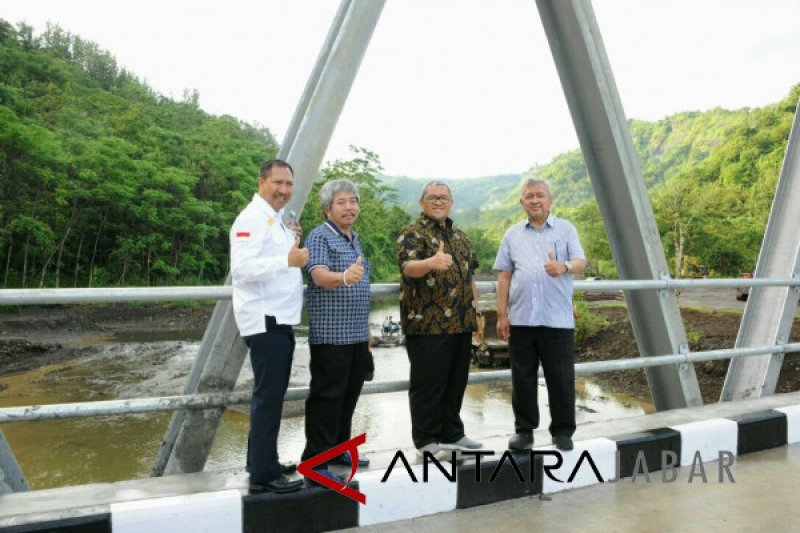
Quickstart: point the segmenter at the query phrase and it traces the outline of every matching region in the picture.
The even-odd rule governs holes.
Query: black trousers
[[[276,326],[274,324],[264,333],[243,337],[250,350],[251,365],[253,369],[254,379],[250,418],[250,429],[248,443],[247,465],[251,482],[262,483],[275,480],[282,474],[278,459],[277,442],[281,419],[284,397],[288,385],[295,344],[294,335],[291,326],[280,325]]]
[[[318,344],[310,344],[310,371],[311,375],[310,392],[305,405],[305,424],[306,446],[301,459],[306,460],[350,439],[352,418],[363,384],[369,361],[368,342],[344,345]]]
[[[459,415],[467,382],[471,355],[471,333],[444,335],[410,335],[406,337],[406,346],[410,364],[410,376],[409,397],[412,428],[412,438],[416,449],[431,443],[453,443],[464,436],[464,425]]]
[[[544,327],[511,326],[509,343],[512,375],[512,405],[515,418],[515,430],[519,433],[529,432],[539,427],[538,388],[538,368],[541,361],[547,387],[551,419],[549,430],[552,436],[562,436],[571,437],[576,430],[575,413],[575,381],[573,348],[574,340],[574,330]]]

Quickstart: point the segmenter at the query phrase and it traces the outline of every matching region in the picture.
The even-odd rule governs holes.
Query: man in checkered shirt
[[[373,370],[368,322],[370,303],[370,267],[361,247],[358,233],[352,228],[360,212],[360,200],[357,188],[351,181],[342,179],[327,182],[320,191],[320,201],[325,217],[324,223],[310,232],[305,244],[309,252],[307,302],[309,318],[310,369],[311,375],[310,392],[306,404],[305,430],[307,443],[301,459],[306,460],[350,439],[352,416],[367,373]],[[315,469],[324,475],[341,483],[342,479],[321,464]],[[351,466],[352,459],[348,452],[330,462]],[[360,457],[358,466],[368,466],[368,460]]]

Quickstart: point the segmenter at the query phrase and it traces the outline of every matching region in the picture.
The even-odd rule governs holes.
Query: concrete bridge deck
[[[615,484],[607,483],[578,490],[567,491],[545,499],[534,496],[391,523],[362,527],[358,531],[375,532],[490,531],[498,533],[523,531],[556,532],[592,531],[683,532],[725,531],[729,533],[758,531],[785,532],[800,531],[800,509],[797,491],[800,478],[800,443],[743,455],[731,469],[736,483],[717,483],[716,472],[711,472],[707,484],[696,478],[691,484],[687,482],[691,467],[682,467],[673,483],[664,483],[659,472],[652,473],[650,484],[640,478],[634,483],[627,479]]]
[[[436,516],[390,526],[422,530],[459,529],[476,526],[508,530],[539,525],[545,530],[560,530],[600,524],[602,530],[635,527],[645,530],[686,529],[702,523],[715,529],[743,530],[766,524],[770,530],[800,530],[793,490],[800,478],[800,392],[738,402],[729,402],[580,426],[575,436],[576,450],[561,454],[564,464],[554,474],[564,482],[573,470],[577,474],[570,483],[555,482],[543,473],[543,465],[552,465],[554,456],[514,455],[524,476],[535,471],[536,475],[521,482],[508,461],[501,465],[508,435],[484,439],[485,449],[496,451],[477,467],[473,460],[459,464],[457,481],[449,481],[432,466],[428,483],[422,483],[422,466],[410,450],[403,450],[419,480],[413,483],[407,471],[398,464],[384,483],[388,467],[397,450],[375,453],[371,470],[357,474],[357,489],[368,496],[364,506],[327,489],[315,487],[290,495],[246,496],[247,476],[243,471],[209,472],[0,495],[0,531],[132,531],[220,532],[327,530],[381,524],[374,529],[386,530],[390,523],[431,514]],[[679,460],[674,483],[661,483],[661,474],[671,468],[662,463],[664,452],[674,452]],[[717,459],[721,450],[737,457],[730,470],[734,483],[726,476],[720,484]],[[537,432],[537,452],[553,451],[545,432]],[[639,456],[648,463],[645,469],[634,463]],[[618,468],[623,480],[610,484]],[[699,474],[698,460],[706,477],[705,484]],[[475,480],[478,471],[484,475],[480,483]],[[586,456],[590,457],[597,471],[593,471]],[[650,483],[642,475],[649,469]]]

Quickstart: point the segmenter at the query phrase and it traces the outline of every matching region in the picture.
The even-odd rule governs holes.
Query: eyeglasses
[[[450,196],[446,195],[428,195],[424,197],[425,201],[426,201],[430,203],[437,203],[435,202],[445,203],[449,202],[451,200]]]

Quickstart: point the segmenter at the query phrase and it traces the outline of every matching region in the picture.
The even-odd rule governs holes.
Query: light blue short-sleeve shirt
[[[572,307],[573,285],[573,274],[567,274],[556,277],[549,276],[544,269],[544,264],[549,261],[548,252],[553,252],[557,261],[584,259],[584,252],[573,224],[550,214],[542,227],[537,229],[526,220],[514,225],[506,231],[496,258],[494,270],[512,272],[509,296],[509,321],[512,326],[542,326],[567,329],[574,329],[574,319]]]

